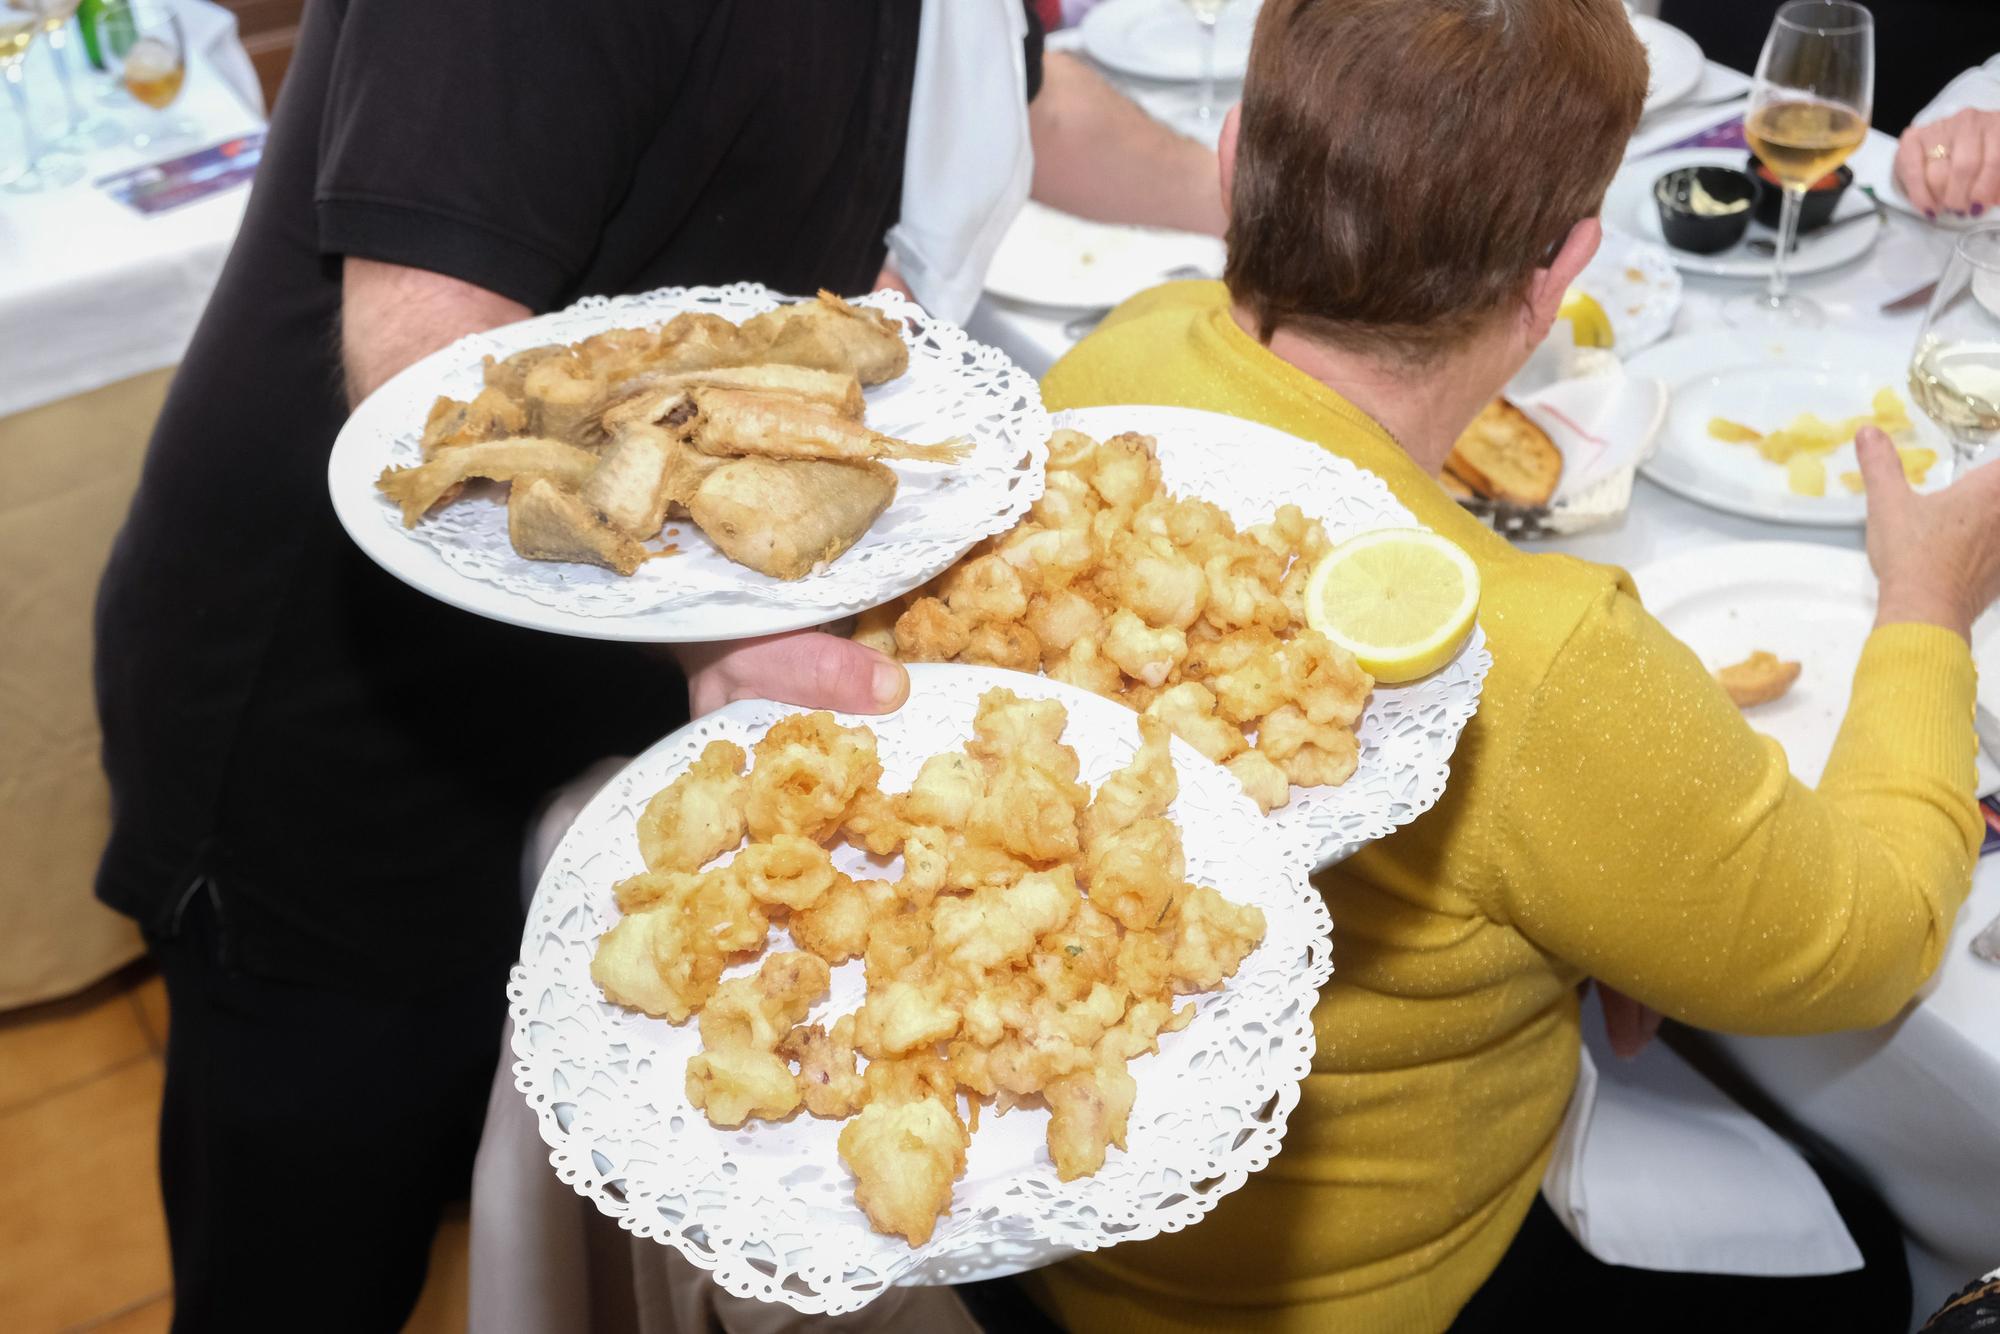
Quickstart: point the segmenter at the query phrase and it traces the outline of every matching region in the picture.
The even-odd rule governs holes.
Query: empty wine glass
[[[78,10],[80,0],[11,0],[15,7],[24,7],[39,15],[43,36],[50,51],[64,100],[68,119],[66,131],[56,142],[59,147],[78,152],[114,145],[124,137],[116,121],[88,107],[78,99],[70,54],[69,27]]]
[[[1202,70],[1200,102],[1197,115],[1204,125],[1212,123],[1216,115],[1215,96],[1217,31],[1220,15],[1230,0],[1186,0],[1203,29]]]
[[[0,8],[0,75],[8,85],[10,97],[21,120],[25,167],[5,183],[6,190],[22,194],[57,188],[74,182],[83,174],[83,163],[73,155],[54,151],[44,144],[35,129],[33,115],[24,87],[23,64],[41,22],[40,15]]]
[[[1849,0],[1794,0],[1778,9],[1758,64],[1744,130],[1749,146],[1783,190],[1780,232],[1768,289],[1763,295],[1736,299],[1723,309],[1726,321],[1738,327],[1818,328],[1825,316],[1817,303],[1788,293],[1786,266],[1796,242],[1799,209],[1810,186],[1835,169],[1865,141],[1872,108],[1874,33],[1871,11]]]
[[[173,7],[155,0],[134,0],[126,7],[131,27],[130,42],[120,57],[121,82],[127,91],[156,114],[144,118],[131,143],[137,149],[169,148],[191,144],[198,137],[200,126],[185,117],[168,115],[167,110],[181,94],[186,76],[186,41],[178,13]]]

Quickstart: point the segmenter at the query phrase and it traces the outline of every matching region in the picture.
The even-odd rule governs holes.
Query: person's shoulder
[[[1178,401],[1159,396],[1190,372],[1185,360],[1192,354],[1192,327],[1228,299],[1220,282],[1175,282],[1143,291],[1112,310],[1094,331],[1058,360],[1043,379],[1044,400],[1052,409],[1110,402]]]

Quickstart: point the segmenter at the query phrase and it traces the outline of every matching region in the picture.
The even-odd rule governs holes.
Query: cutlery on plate
[[[1063,337],[1072,341],[1079,340],[1091,332],[1110,313],[1111,307],[1103,307],[1089,310],[1067,321],[1062,328]],[[1159,281],[1163,282],[1211,278],[1211,274],[1199,266],[1184,263],[1161,274]]]
[[[1886,218],[1885,207],[1870,187],[1862,186],[1861,191],[1867,195],[1873,205],[1872,211],[1853,214],[1843,219],[1827,224],[1811,234],[1816,237],[1822,236],[1859,222],[1871,219],[1882,220]],[[1777,249],[1776,241],[1768,238],[1758,237],[1747,241],[1747,247],[1752,253],[1765,257],[1775,256]],[[1797,254],[1797,238],[1795,238],[1792,254]]]
[[[1882,305],[1878,313],[1889,314],[1924,306],[1931,299],[1938,285],[1938,280],[1933,280],[1905,295],[1894,299]]]

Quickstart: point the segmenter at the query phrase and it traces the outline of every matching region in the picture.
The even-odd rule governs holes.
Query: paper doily
[[[1045,1151],[1046,1111],[984,1112],[950,1211],[921,1249],[870,1230],[834,1146],[841,1123],[806,1117],[719,1131],[684,1096],[684,1063],[700,1046],[694,1022],[679,1027],[606,1003],[587,971],[599,936],[617,920],[612,883],[641,869],[634,822],[646,801],[718,737],[748,746],[791,707],[745,701],[711,714],[647,750],[598,793],[567,833],[541,879],[510,985],[515,1081],[536,1114],[558,1176],[633,1233],[669,1243],[731,1291],[818,1314],[855,1310],[902,1278],[933,1281],[989,1271],[997,1255],[1012,1269],[1192,1225],[1276,1153],[1314,1051],[1312,1008],[1331,971],[1330,914],[1308,880],[1302,848],[1277,838],[1231,776],[1176,739],[1172,746],[1181,792],[1170,814],[1184,833],[1188,879],[1264,909],[1268,935],[1221,992],[1195,998],[1197,1017],[1130,1067],[1139,1087],[1124,1151],[1113,1150],[1097,1175],[1061,1184]],[[1064,741],[1079,752],[1083,778],[1094,786],[1131,759],[1139,737],[1133,713],[1119,705],[1056,682],[985,667],[915,665],[910,700],[897,714],[865,721],[876,733],[886,789],[906,788],[924,758],[964,743],[981,693],[998,685],[1025,697],[1058,697],[1070,711]],[[863,994],[859,961],[834,969],[832,996],[812,1010],[817,1023],[854,1009]],[[852,872],[866,863],[863,854],[843,848],[835,861]]]
[[[483,483],[406,531],[396,508],[372,486],[381,468],[419,463],[422,422],[437,395],[471,398],[482,385],[481,359],[548,343],[569,343],[610,328],[656,325],[684,312],[701,311],[739,321],[794,299],[748,283],[724,287],[668,288],[633,296],[585,298],[567,309],[462,339],[396,375],[360,406],[340,433],[330,474],[338,505],[342,489],[365,490],[366,505],[393,533],[386,560],[377,541],[361,543],[396,574],[422,587],[436,563],[413,559],[433,551],[450,571],[569,615],[615,619],[723,600],[743,609],[745,636],[801,623],[800,613],[837,613],[880,603],[929,579],[980,538],[1014,525],[1041,493],[1048,426],[1036,382],[1001,351],[973,342],[962,329],[932,317],[898,294],[886,290],[856,300],[902,322],[910,352],[909,370],[895,381],[865,390],[869,427],[924,444],[962,435],[974,444],[969,456],[955,465],[891,460],[900,482],[896,499],[855,546],[824,570],[788,583],[728,561],[688,520],[670,522],[680,554],[648,562],[629,578],[589,565],[526,560],[508,542],[504,489]]]
[[[1199,496],[1222,507],[1239,527],[1266,521],[1282,503],[1296,503],[1309,518],[1320,518],[1333,541],[1381,527],[1422,527],[1379,477],[1316,445],[1259,423],[1190,408],[1119,405],[1058,412],[1051,423],[1101,439],[1132,431],[1155,439],[1165,485],[1170,492]],[[1287,838],[1307,849],[1315,865],[1330,864],[1418,817],[1442,796],[1458,736],[1478,708],[1481,687],[1492,660],[1478,627],[1447,666],[1411,685],[1376,685],[1357,731],[1360,753],[1357,772],[1339,787],[1292,787],[1290,802],[1266,817]]]

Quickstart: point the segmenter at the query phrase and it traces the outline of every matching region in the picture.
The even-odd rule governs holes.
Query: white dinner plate
[[[1701,255],[1667,246],[1653,190],[1658,178],[1682,167],[1704,165],[1743,170],[1747,152],[1723,148],[1691,148],[1650,155],[1627,162],[1616,175],[1604,201],[1602,215],[1607,227],[1665,246],[1675,263],[1683,271],[1724,277],[1766,279],[1770,274],[1774,258],[1753,254],[1746,244],[1751,238],[1775,238],[1775,233],[1752,220],[1743,240],[1720,253]],[[1877,243],[1887,224],[1880,220],[1831,230],[1818,230],[1801,237],[1787,270],[1792,276],[1811,274],[1849,263],[1863,256]],[[1869,198],[1857,188],[1851,186],[1838,204],[1832,223],[1874,210]]]
[[[1812,543],[1760,542],[1705,546],[1632,571],[1645,608],[1713,669],[1739,662],[1760,649],[1801,664],[1801,675],[1790,691],[1778,700],[1745,710],[1752,727],[1783,745],[1793,775],[1810,786],[1818,783],[1848,706],[1854,669],[1876,616],[1876,582],[1863,552]],[[1990,613],[1975,626],[1973,641],[1982,680],[2000,677],[2000,618]]]
[[[678,546],[678,554],[646,562],[629,578],[589,565],[526,560],[510,546],[505,488],[480,482],[409,529],[375,482],[385,467],[418,463],[422,423],[438,395],[470,399],[482,385],[482,359],[548,343],[569,343],[611,328],[656,326],[683,312],[704,312],[739,321],[786,300],[756,284],[717,288],[670,288],[632,296],[586,298],[567,309],[469,336],[407,367],[371,394],[343,425],[328,459],[328,486],[337,518],[362,551],[397,578],[446,604],[516,626],[575,636],[635,642],[727,641],[831,622],[891,599],[942,571],[979,538],[1011,527],[1039,495],[1049,425],[1034,381],[1003,353],[980,344],[891,291],[856,299],[900,322],[911,354],[905,374],[866,391],[869,427],[918,442],[964,437],[972,452],[955,464],[894,461],[899,488],[891,505],[848,552],[799,580],[780,581],[728,560],[690,521],[670,521],[663,539]]]
[[[1226,250],[1221,238],[1170,230],[1098,223],[1028,200],[1007,231],[984,279],[986,291],[1005,299],[1042,305],[1079,308],[1109,308],[1144,290],[1194,270],[1208,279],[1222,276]]]
[[[1649,85],[1642,112],[1650,113],[1668,106],[1687,96],[1701,81],[1706,63],[1698,44],[1684,32],[1655,18],[1636,14],[1631,17],[1634,27],[1647,52],[1649,63]]]
[[[1203,76],[1203,31],[1186,0],[1104,0],[1088,11],[1079,27],[1085,51],[1098,62],[1129,75],[1169,81],[1196,81]],[[1245,76],[1251,39],[1260,3],[1256,0],[1234,0],[1224,6],[1217,24],[1214,73],[1218,80],[1239,81]]]
[[[1615,340],[1614,352],[1623,359],[1669,335],[1682,302],[1683,280],[1666,246],[1607,231],[1599,248],[1572,287],[1591,296],[1602,307],[1611,324]]]
[[[1650,479],[1689,498],[1721,510],[1781,523],[1826,526],[1851,526],[1865,521],[1865,498],[1842,487],[1838,475],[1857,468],[1851,441],[1822,456],[1829,476],[1826,496],[1806,497],[1789,491],[1785,468],[1765,460],[1753,445],[1722,442],[1707,433],[1711,418],[1721,417],[1766,433],[1789,424],[1806,410],[1833,421],[1866,413],[1877,390],[1893,388],[1909,410],[1916,436],[1909,443],[1937,450],[1939,459],[1920,489],[1933,490],[1949,481],[1951,450],[1940,432],[1910,404],[1905,383],[1910,348],[1903,342],[1828,331],[1775,335],[1721,329],[1666,340],[1630,360],[1628,372],[1655,378],[1666,386],[1670,397],[1659,445],[1641,471]]]

